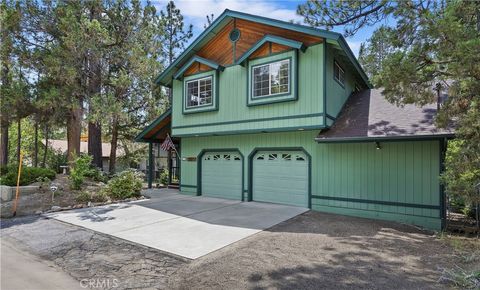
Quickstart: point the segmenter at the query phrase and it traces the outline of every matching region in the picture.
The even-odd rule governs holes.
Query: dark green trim
[[[208,66],[215,70],[218,70],[223,71],[224,67],[213,61],[203,58],[199,56],[196,55],[190,59],[186,64],[182,66],[174,76],[174,80],[181,79],[184,73],[193,63],[197,62]]]
[[[391,212],[380,210],[372,210],[359,208],[355,208],[340,206],[327,205],[323,205],[315,204],[313,210],[316,211],[322,211],[322,209],[316,209],[315,207],[336,208],[337,208],[354,211],[374,212],[375,213],[384,213],[393,215],[404,216],[408,216],[425,218],[432,219],[438,219],[438,218],[430,216],[412,214]],[[364,217],[370,219],[389,220],[384,218],[380,217]],[[353,214],[350,215],[354,216],[359,217],[359,215]]]
[[[408,141],[431,140],[437,140],[447,138],[452,138],[455,136],[452,134],[438,134],[440,135],[410,136],[412,135],[406,136],[396,136],[374,137],[355,137],[333,138],[324,138],[318,137],[314,139],[319,143],[354,143],[368,142],[372,142],[379,141],[377,142],[397,141]]]
[[[216,111],[218,110],[219,102],[219,74],[217,69],[213,71],[209,71],[200,73],[193,76],[186,77],[182,82],[182,115],[197,113]],[[212,104],[208,104],[189,108],[186,107],[186,98],[185,94],[186,88],[187,83],[193,81],[197,81],[201,79],[207,78],[212,77],[212,87],[213,85],[212,91],[213,93]]]
[[[270,104],[284,102],[294,101],[298,100],[298,50],[294,50],[293,55],[290,55],[292,51],[281,52],[287,56],[282,58],[271,60],[271,56],[263,57],[250,62],[249,60],[246,79],[247,83],[247,106],[253,106]],[[284,61],[285,60],[289,60],[289,85],[288,92],[260,97],[253,98],[253,89],[252,77],[253,75],[253,68],[257,66],[267,65],[272,63]],[[265,59],[265,61],[261,60]]]
[[[304,44],[301,42],[281,37],[267,34],[263,38],[258,41],[248,50],[241,56],[237,62],[237,64],[240,64],[247,60],[249,56],[253,53],[263,45],[268,42],[272,43],[276,43],[282,45],[291,47],[300,50],[304,52],[306,48]]]
[[[311,210],[311,194],[312,168],[311,170],[312,164],[312,159],[310,154],[302,147],[255,147],[251,152],[248,157],[248,201],[253,201],[253,158],[258,152],[271,151],[300,151],[304,153],[307,157],[308,161],[308,196],[307,198],[308,206]]]
[[[336,117],[332,116],[328,114],[325,114],[326,118],[330,119],[332,121],[336,121]]]
[[[431,209],[440,209],[440,206],[436,205],[414,204],[410,203],[394,202],[389,201],[371,200],[364,199],[350,198],[340,197],[326,196],[312,195],[311,197],[315,199],[329,200],[338,201],[349,202],[362,203],[375,204],[393,206],[397,206],[414,208]],[[324,205],[327,206],[329,205]]]
[[[203,149],[197,156],[197,196],[201,196],[202,194],[202,162],[202,158],[205,153],[212,152],[236,152],[241,156],[242,160],[242,172],[241,201],[244,201],[244,197],[243,193],[244,189],[244,162],[245,158],[241,152],[238,148],[213,148],[211,149]]]
[[[197,186],[196,185],[192,185],[180,184],[180,187],[193,188],[197,188]]]
[[[440,209],[441,228],[443,231],[446,227],[446,196],[445,187],[442,181],[440,181],[439,193]],[[445,169],[445,160],[447,147],[448,143],[446,138],[439,140],[439,175],[440,177],[443,173]]]
[[[267,121],[280,120],[293,119],[302,118],[317,117],[325,115],[322,113],[311,113],[313,114],[296,115],[288,116],[272,117],[266,118],[250,119],[246,120],[230,121],[219,122],[203,124],[186,125],[180,126],[173,126],[172,129],[192,128],[195,127],[205,127],[209,126],[224,125],[240,123],[245,123],[256,122]]]
[[[169,87],[173,73],[173,71],[179,68],[180,63],[184,61],[184,59],[192,56],[197,53],[197,50],[203,45],[215,36],[217,32],[221,30],[231,19],[237,18],[273,26],[280,28],[299,32],[331,40],[337,42],[344,51],[357,70],[363,80],[368,87],[372,87],[368,80],[368,78],[342,35],[338,33],[287,22],[249,14],[241,12],[233,11],[227,9],[205,30],[191,43],[175,61],[156,78],[156,83]]]
[[[327,125],[326,118],[327,113],[328,115],[327,108],[327,75],[327,70],[326,66],[327,62],[327,43],[325,40],[323,43],[324,54],[323,52],[324,57],[323,62],[323,112],[325,112],[323,119],[323,123],[326,125]]]
[[[147,139],[142,138],[151,130],[156,126],[164,119],[173,112],[171,108],[169,108],[157,118],[149,125],[145,128],[136,136],[134,140],[137,142],[145,142],[150,141]]]
[[[226,131],[215,131],[196,133],[179,134],[177,133],[173,134],[174,137],[189,137],[210,136],[233,135],[240,134],[261,133],[282,132],[302,130],[302,131],[307,130],[312,130],[316,129],[318,130],[327,128],[323,125],[314,125],[312,126],[305,126],[283,127],[275,127],[271,128],[251,129],[244,130]]]

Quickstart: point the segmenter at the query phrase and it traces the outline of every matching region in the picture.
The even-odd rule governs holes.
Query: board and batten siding
[[[440,166],[439,141],[380,142],[381,149],[377,150],[374,143],[317,144],[313,139],[319,131],[307,131],[285,132],[182,138],[182,157],[196,157],[202,149],[221,149],[228,148],[237,149],[244,155],[244,196],[246,201],[248,194],[248,157],[254,148],[265,147],[303,147],[312,157],[311,171],[311,205],[313,210],[371,218],[389,220],[413,224],[437,230],[441,228],[439,174]],[[181,192],[196,195],[197,175],[197,161],[181,161]],[[409,203],[422,206],[420,207],[408,207]]]
[[[218,104],[218,110],[214,111],[191,114],[182,114],[182,104],[183,98],[182,94],[183,82],[179,80],[173,81],[173,102],[172,135],[180,137],[207,134],[225,134],[235,132],[289,130],[285,128],[321,128],[323,125],[323,62],[324,44],[310,46],[305,52],[298,52],[298,100],[252,106],[247,106],[247,72],[248,66],[235,65],[226,67],[224,71],[218,74],[219,89]],[[272,59],[281,59],[289,56],[295,51],[291,50],[268,57]]]
[[[350,65],[346,66],[348,62],[344,61],[344,57],[341,57],[331,44],[327,44],[326,71],[326,111],[330,116],[337,117],[344,104],[355,89],[354,68]],[[334,63],[336,61],[338,62],[345,72],[345,83],[342,87],[338,82],[334,80]]]

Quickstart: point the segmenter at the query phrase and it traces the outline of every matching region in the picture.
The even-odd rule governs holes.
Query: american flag
[[[167,136],[164,141],[161,145],[160,148],[165,151],[170,151],[168,150],[174,149],[175,151],[175,146],[168,133]]]

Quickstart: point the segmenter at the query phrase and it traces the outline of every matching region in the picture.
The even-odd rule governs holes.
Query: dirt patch
[[[57,175],[57,177],[51,184],[56,186],[57,189],[52,200],[52,193],[50,189],[50,184],[46,183],[34,183],[30,185],[36,185],[40,187],[37,193],[25,195],[20,195],[17,203],[16,216],[24,216],[43,213],[53,210],[56,211],[74,208],[88,207],[90,205],[96,206],[110,203],[136,200],[146,198],[142,196],[131,198],[124,200],[111,200],[104,202],[95,202],[79,201],[78,197],[81,192],[97,192],[104,184],[100,182],[96,182],[91,180],[86,180],[82,186],[82,190],[70,190],[70,181],[66,175]],[[14,210],[14,200],[10,201],[4,202],[0,205],[1,218],[11,218]]]
[[[432,234],[414,228],[393,223],[314,212],[308,212],[258,234],[194,261],[180,270],[171,278],[169,287],[176,289],[323,289],[437,289],[449,286],[438,282],[443,269],[450,266],[457,258],[453,255],[452,247]]]

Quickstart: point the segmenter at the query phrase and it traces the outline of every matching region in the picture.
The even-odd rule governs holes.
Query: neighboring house
[[[109,164],[111,147],[111,143],[102,143],[102,170],[109,173]],[[68,148],[68,144],[67,140],[49,140],[49,148],[59,152],[66,153]],[[80,153],[88,154],[88,142],[81,141],[80,144]],[[119,147],[116,152],[117,158],[124,156],[124,151]],[[123,164],[117,163],[116,169],[125,167]],[[44,141],[42,139],[42,144],[45,145]]]
[[[150,148],[164,140],[167,133],[172,135],[181,156],[180,171],[180,188],[182,193],[240,200],[278,203],[304,207],[326,212],[410,223],[433,229],[442,229],[445,216],[444,193],[438,179],[442,168],[446,140],[453,136],[452,132],[438,130],[433,123],[437,108],[436,104],[420,108],[413,106],[397,107],[385,101],[379,90],[372,89],[367,77],[342,36],[336,33],[234,11],[226,10],[158,77],[157,83],[173,89],[172,108],[163,114],[137,136],[137,141],[150,143]]]

